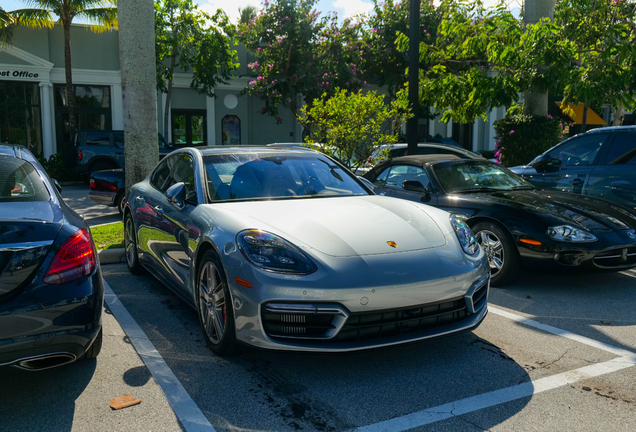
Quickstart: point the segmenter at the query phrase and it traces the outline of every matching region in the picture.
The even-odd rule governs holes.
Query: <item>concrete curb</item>
[[[117,248],[115,249],[107,249],[98,251],[99,260],[101,265],[120,263],[126,263],[125,252],[125,248]]]

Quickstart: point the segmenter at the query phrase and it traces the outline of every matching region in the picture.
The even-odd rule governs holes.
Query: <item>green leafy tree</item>
[[[168,136],[168,123],[173,85],[174,75],[178,68],[184,71],[191,71],[194,76],[189,86],[198,93],[214,97],[214,88],[220,84],[227,84],[232,76],[232,72],[239,67],[236,50],[231,48],[232,38],[227,34],[230,27],[228,18],[220,8],[213,16],[202,11],[190,0],[163,0],[155,2],[156,59],[157,63],[157,88],[167,94],[165,107],[164,136]]]
[[[239,8],[239,24],[247,24],[257,16],[259,11],[256,7],[249,5],[244,8]]]
[[[310,130],[311,134],[305,139],[312,147],[338,159],[348,168],[353,171],[365,165],[376,149],[382,144],[391,144],[397,142],[399,127],[411,116],[408,106],[408,102],[403,92],[398,94],[398,98],[389,104],[385,103],[385,96],[372,92],[364,93],[360,90],[353,92],[338,89],[332,97],[325,93],[320,98],[316,99],[311,107],[306,106],[301,109],[301,115],[297,119]]]
[[[13,31],[15,27],[15,20],[12,15],[0,7],[0,46],[4,46],[12,42],[13,36]]]
[[[280,123],[279,107],[289,108],[296,116],[300,113],[300,107],[305,103],[310,104],[324,93],[334,94],[336,88],[357,90],[367,83],[360,65],[364,54],[361,48],[362,23],[346,19],[342,24],[338,23],[336,15],[322,16],[314,7],[316,0],[265,0],[259,14],[237,28],[238,38],[257,59],[249,65],[255,77],[245,91],[261,98],[265,104],[262,113],[274,116]]]
[[[71,24],[75,18],[84,19],[91,23],[88,27],[93,31],[98,32],[109,31],[117,28],[118,23],[117,16],[116,0],[24,0],[28,8],[12,11],[11,15],[15,18],[17,24],[33,28],[47,27],[51,29],[56,22],[62,25],[64,37],[64,50],[66,93],[66,102],[69,109],[69,130],[72,135],[76,128],[74,111],[75,101],[75,95],[73,90],[71,46]],[[72,156],[72,147],[70,142],[62,143],[62,152],[66,160]]]
[[[570,50],[570,67],[564,81],[564,102],[572,101],[585,104],[582,121],[582,130],[586,131],[587,113],[589,105],[607,103],[632,109],[636,106],[636,84],[634,80],[636,69],[636,2],[625,0],[602,1],[594,0],[560,0],[555,5],[555,23],[560,29],[562,44],[567,44]]]

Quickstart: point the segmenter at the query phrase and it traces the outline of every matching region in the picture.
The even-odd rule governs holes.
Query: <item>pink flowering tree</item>
[[[304,103],[311,105],[313,101],[324,93],[333,94],[335,88],[354,90],[366,85],[364,72],[360,65],[362,61],[361,39],[362,25],[347,20],[340,24],[335,14],[322,15],[315,8],[316,0],[265,0],[259,13],[251,19],[237,26],[237,36],[256,60],[247,65],[254,76],[245,92],[260,98],[266,103],[262,113],[276,117],[280,123],[279,107],[289,108],[297,117]]]

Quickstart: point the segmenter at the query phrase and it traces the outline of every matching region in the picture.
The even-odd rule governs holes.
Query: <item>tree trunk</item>
[[[64,49],[65,71],[65,83],[66,103],[68,110],[69,121],[68,125],[69,137],[68,141],[64,139],[59,144],[58,152],[62,154],[62,158],[67,166],[71,166],[75,163],[73,144],[74,135],[76,131],[75,110],[75,97],[72,76],[71,36],[71,23],[70,19],[63,19]]]
[[[582,133],[586,132],[586,128],[588,112],[589,107],[586,105],[585,104],[583,111],[582,124],[581,129],[581,133]]]
[[[622,126],[624,121],[625,112],[625,108],[623,104],[620,104],[616,109],[613,120],[613,126]]]
[[[173,86],[173,78],[176,60],[175,62],[176,50],[173,46],[170,70],[167,88],[167,92],[165,105],[164,112],[164,136],[168,141],[169,133],[169,120],[171,101],[171,97]],[[171,143],[175,139],[172,136]]]
[[[126,187],[129,191],[131,186],[147,177],[159,160],[158,146],[155,41],[154,0],[118,0],[120,65],[121,69],[124,119],[125,158],[125,173]]]
[[[554,15],[554,0],[526,0],[523,9],[523,20],[524,28],[530,24],[535,24],[543,18],[548,18],[553,19]],[[535,88],[531,88],[525,92],[524,99],[524,113],[535,116],[540,116],[544,117],[548,115],[548,96],[547,92],[542,92]]]

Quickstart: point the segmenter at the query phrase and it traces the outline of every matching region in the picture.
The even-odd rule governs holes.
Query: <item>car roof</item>
[[[0,154],[6,155],[25,160],[31,162],[36,162],[37,160],[33,154],[24,146],[8,144],[0,144]]]
[[[391,159],[393,165],[398,164],[411,164],[423,166],[424,165],[436,162],[445,161],[466,161],[471,159],[463,158],[459,156],[451,154],[432,154],[428,155],[410,155],[402,156]]]
[[[304,147],[281,147],[262,145],[256,145],[252,146],[248,145],[238,145],[234,146],[222,145],[220,146],[209,146],[196,148],[196,150],[200,151],[203,156],[211,155],[224,154],[247,153],[261,152],[287,154],[307,154],[307,152],[313,152],[319,154],[323,154]]]
[[[636,132],[636,126],[629,125],[627,126],[610,126],[592,129],[584,133],[588,134],[608,132]]]

